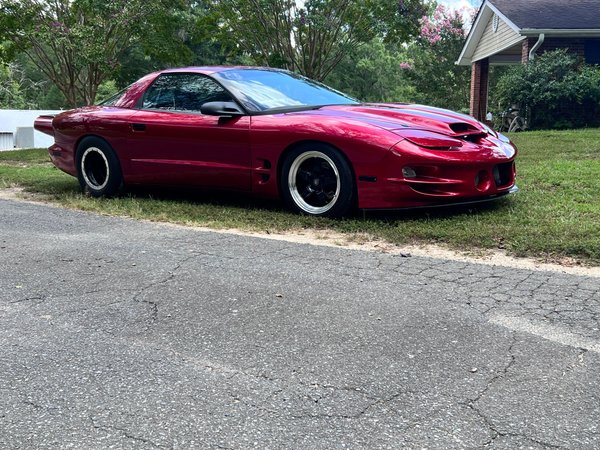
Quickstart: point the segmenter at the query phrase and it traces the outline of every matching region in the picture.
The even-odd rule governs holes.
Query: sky
[[[465,30],[469,29],[471,25],[470,21],[471,19],[471,15],[467,11],[478,8],[482,2],[482,0],[437,0],[438,3],[452,9],[462,9],[466,12],[463,15],[463,19]]]
[[[478,0],[437,0],[438,2],[439,3],[452,8],[456,9],[464,7],[478,7],[482,1]]]

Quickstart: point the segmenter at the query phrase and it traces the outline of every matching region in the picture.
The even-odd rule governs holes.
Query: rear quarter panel
[[[49,150],[50,156],[55,165],[64,171],[74,176],[77,176],[76,163],[76,151],[80,141],[87,136],[98,136],[107,141],[119,156],[120,150],[126,146],[131,132],[128,118],[133,114],[132,110],[114,107],[88,107],[62,113],[53,119],[55,143]],[[128,167],[127,162],[120,159],[124,176],[126,176]]]

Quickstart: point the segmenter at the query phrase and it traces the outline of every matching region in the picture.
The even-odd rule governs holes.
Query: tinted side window
[[[219,85],[209,78],[198,74],[166,74],[159,76],[144,94],[143,103],[142,107],[145,109],[156,109],[178,111],[190,111],[199,112],[202,105],[207,102],[216,101],[232,101],[231,96]]]

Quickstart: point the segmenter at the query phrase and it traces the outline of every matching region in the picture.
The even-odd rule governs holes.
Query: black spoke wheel
[[[77,166],[78,179],[83,191],[94,197],[99,197],[104,196],[109,197],[118,193],[123,183],[122,173],[118,159],[109,144],[100,138],[92,137],[87,137],[82,140],[78,147],[76,160]]]
[[[315,143],[301,145],[287,154],[283,163],[280,178],[280,186],[283,199],[287,206],[296,211],[310,215],[320,216],[337,217],[347,214],[353,205],[354,197],[354,181],[352,171],[349,164],[340,152],[325,144]]]

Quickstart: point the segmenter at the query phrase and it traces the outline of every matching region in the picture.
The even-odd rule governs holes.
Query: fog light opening
[[[405,179],[406,178],[416,178],[417,176],[416,171],[412,168],[407,166],[402,169],[402,173]]]
[[[475,180],[475,185],[476,189],[483,192],[489,190],[491,186],[491,180],[489,175],[487,171],[483,170],[476,175]]]
[[[493,170],[493,174],[494,180],[497,186],[499,186],[503,184],[501,175],[500,174],[499,168],[498,166],[494,166]]]

